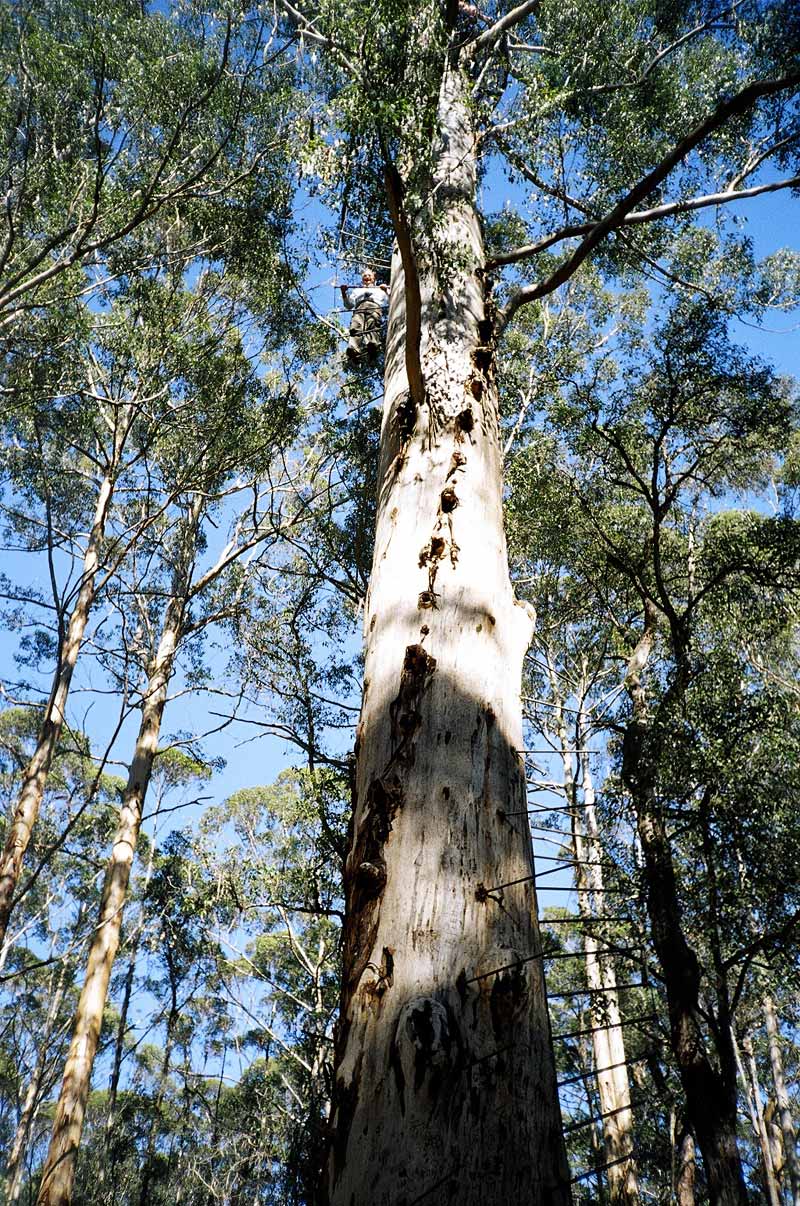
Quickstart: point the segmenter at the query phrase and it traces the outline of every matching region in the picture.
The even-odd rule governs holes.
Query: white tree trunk
[[[739,1074],[748,1105],[754,1137],[761,1151],[764,1179],[770,1206],[781,1206],[781,1201],[773,1166],[772,1153],[763,1113],[763,1106],[755,1061],[750,1040],[746,1037],[742,1043],[747,1059],[747,1070],[742,1061],[735,1035],[733,1039]]]
[[[183,618],[195,550],[202,496],[199,491],[192,505],[177,560],[158,648],[150,668],[139,730],[120,811],[120,815],[102,891],[98,921],[89,950],[86,975],[79,1003],[36,1206],[68,1206],[72,1199],[76,1160],[112,968],[119,944],[123,912],[131,870],[140,830],[144,802],[158,745],[159,734]]]
[[[5,1203],[12,1206],[19,1201],[22,1188],[25,1156],[35,1121],[42,1102],[43,1090],[49,1059],[52,1059],[51,1044],[54,1027],[65,991],[67,966],[65,961],[61,966],[54,991],[49,1003],[35,1065],[28,1087],[6,1167]]]
[[[627,1158],[632,1152],[634,1140],[630,1089],[616,972],[612,959],[598,953],[597,925],[583,935],[588,988],[595,991],[592,997],[593,1025],[602,1027],[592,1033],[597,1084],[601,1108],[606,1157],[610,1163],[607,1173],[611,1201],[629,1206],[638,1206],[639,1198],[635,1161]],[[576,880],[580,913],[588,921],[602,919],[606,911],[603,889],[602,851],[595,805],[595,797],[588,757],[584,753],[581,757],[583,808],[573,810],[573,836],[576,860]],[[580,747],[586,749],[589,738],[588,730],[582,726],[579,738]]]
[[[109,1079],[108,1104],[103,1143],[103,1155],[100,1165],[98,1181],[98,1198],[104,1202],[107,1184],[114,1192],[115,1173],[112,1143],[117,1120],[117,1104],[125,1037],[128,1029],[128,1018],[139,948],[145,924],[144,908],[141,904],[138,923],[133,934],[129,938],[129,959],[116,1033],[113,1062]],[[140,895],[145,896],[152,875],[155,852],[155,842],[149,844],[148,860]]]
[[[765,995],[763,1002],[763,1008],[766,1026],[769,1054],[784,1151],[785,1165],[789,1175],[789,1189],[793,1206],[800,1206],[800,1163],[798,1159],[796,1134],[784,1074],[778,1022],[774,1001],[770,995]]]
[[[528,609],[515,601],[508,573],[502,514],[502,488],[497,403],[482,276],[483,249],[474,204],[474,139],[459,75],[445,74],[439,108],[441,139],[436,173],[438,253],[450,260],[438,280],[429,258],[417,257],[422,289],[421,359],[426,401],[417,409],[409,398],[405,364],[404,277],[396,256],[392,282],[376,544],[365,615],[366,659],[362,709],[358,730],[352,846],[344,873],[347,903],[341,1014],[338,1029],[328,1193],[333,1206],[408,1206],[423,1199],[477,1203],[566,1204],[569,1193],[541,960],[530,836],[524,817],[509,816],[525,807],[519,692],[522,660],[533,628]],[[492,887],[519,879],[501,892]]]
[[[96,575],[99,566],[104,532],[113,492],[116,458],[102,481],[96,503],[94,516],[84,556],[80,589],[70,617],[55,673],[50,695],[38,736],[36,749],[25,771],[21,789],[6,837],[0,865],[0,947],[4,946],[10,917],[23,861],[40,809],[51,765],[64,723],[66,706],[73,674],[94,600]]]
[[[602,866],[602,848],[595,804],[595,791],[588,758],[585,754],[579,755],[581,797],[579,802],[573,768],[573,749],[569,739],[562,700],[555,675],[550,673],[551,692],[555,701],[553,719],[560,743],[565,801],[570,811],[576,892],[580,916],[585,923],[583,942],[592,1031],[591,1040],[603,1135],[609,1192],[612,1203],[638,1206],[639,1196],[635,1163],[630,1156],[633,1149],[633,1118],[616,972],[612,961],[600,953],[603,943],[598,938],[599,925],[606,912]],[[582,713],[577,727],[578,749],[587,750],[591,733]]]

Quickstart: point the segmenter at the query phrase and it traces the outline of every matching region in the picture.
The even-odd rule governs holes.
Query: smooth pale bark
[[[793,1206],[800,1206],[800,1164],[798,1160],[796,1135],[784,1073],[777,1014],[772,997],[768,993],[763,999],[763,1006],[772,1076],[784,1150],[785,1167],[788,1172],[789,1189]]]
[[[0,947],[4,946],[22,865],[40,809],[53,759],[64,724],[66,706],[73,674],[94,600],[96,575],[99,566],[104,533],[113,492],[117,455],[104,477],[98,493],[93,521],[84,556],[80,589],[68,623],[49,698],[33,755],[25,771],[20,792],[6,837],[0,865]]]
[[[418,255],[422,302],[420,355],[426,395],[421,408],[411,402],[405,368],[405,281],[397,255],[393,264],[374,565],[365,609],[366,659],[362,708],[357,734],[352,841],[345,871],[346,910],[341,1010],[338,1027],[327,1192],[334,1206],[409,1206],[416,1202],[563,1204],[570,1200],[541,959],[530,833],[524,816],[510,815],[526,808],[519,690],[522,660],[533,628],[528,609],[516,602],[510,585],[503,528],[501,463],[491,330],[481,270],[484,255],[475,208],[474,141],[462,77],[448,70],[442,81],[438,115],[440,134],[433,184],[437,197],[436,244],[447,266],[438,282],[429,259]]]
[[[774,1101],[768,1100],[764,1110],[764,1115],[771,1155],[772,1163],[779,1186],[785,1187],[785,1164],[783,1139],[779,1124],[775,1118]],[[782,1202],[792,1202],[789,1192],[785,1190],[782,1194]]]
[[[77,1155],[112,967],[119,944],[123,911],[142,818],[143,805],[152,770],[191,577],[202,498],[199,492],[191,507],[177,559],[158,648],[150,667],[139,729],[102,892],[98,920],[89,950],[86,975],[76,1014],[74,1028],[55,1116],[52,1135],[36,1206],[70,1206]]]
[[[737,1142],[736,1066],[729,1024],[717,1024],[716,1045],[717,1066],[710,1060],[702,1027],[700,1004],[701,973],[697,955],[689,944],[684,931],[673,858],[666,822],[656,789],[656,758],[659,739],[640,677],[653,648],[653,619],[648,615],[643,634],[631,658],[626,683],[634,712],[624,731],[621,773],[636,813],[638,835],[644,857],[647,889],[646,899],[654,948],[659,962],[667,998],[671,1044],[686,1100],[687,1119],[701,1152],[711,1206],[747,1206],[748,1200]],[[723,1010],[728,1003],[721,999],[717,1004]]]
[[[12,1206],[19,1201],[23,1182],[25,1156],[37,1115],[42,1103],[42,1097],[48,1090],[45,1081],[52,1055],[51,1047],[54,1027],[66,988],[66,962],[61,964],[54,991],[50,999],[34,1068],[26,1093],[20,1118],[11,1147],[6,1168],[5,1206]]]
[[[117,1120],[117,1104],[125,1037],[128,1029],[128,1018],[139,948],[144,926],[144,914],[142,909],[134,934],[129,939],[130,955],[125,979],[115,1042],[113,1063],[109,1081],[108,1105],[103,1144],[104,1155],[99,1170],[99,1197],[105,1201],[105,1189],[108,1184],[113,1192],[115,1181],[115,1155],[112,1143]],[[152,874],[155,852],[155,843],[151,842],[142,887],[142,896],[146,893]]]
[[[695,1206],[696,1157],[694,1139],[688,1127],[684,1127],[678,1138],[676,1145],[677,1153],[677,1174],[675,1186],[675,1197],[677,1206]]]
[[[98,1176],[98,1196],[101,1201],[106,1201],[106,1190],[108,1186],[114,1192],[116,1164],[113,1142],[117,1119],[117,1104],[125,1037],[128,1027],[128,1018],[133,986],[137,953],[135,948],[129,960],[124,983],[123,995],[115,1040],[113,1064],[109,1084],[108,1107],[103,1138],[103,1158],[100,1164]]]
[[[588,759],[585,755],[579,757],[581,797],[579,802],[576,779],[573,770],[573,754],[557,679],[549,656],[551,694],[555,702],[553,717],[561,752],[564,794],[570,813],[576,891],[580,916],[587,924],[583,937],[587,986],[589,990],[590,1037],[600,1109],[609,1193],[612,1202],[638,1206],[639,1198],[635,1161],[630,1157],[633,1150],[633,1120],[616,971],[611,960],[599,953],[602,945],[597,936],[605,911],[602,868],[602,848],[596,811],[594,786]],[[590,735],[582,713],[578,725],[578,749],[587,749]]]
[[[603,1117],[603,1130],[607,1161],[611,1162],[607,1172],[611,1202],[638,1206],[639,1196],[635,1161],[624,1157],[632,1153],[634,1144],[631,1098],[616,971],[611,958],[598,954],[597,926],[583,935],[588,988],[597,992],[593,999],[593,1025],[602,1027],[592,1033],[596,1078]],[[576,869],[576,882],[579,910],[586,920],[602,920],[606,907],[603,892],[602,848],[595,804],[595,797],[588,757],[583,755],[580,761],[582,768],[582,808],[573,810],[572,822]],[[586,749],[589,735],[585,726],[580,725],[579,746]]]
[[[748,1105],[754,1136],[761,1152],[764,1181],[770,1206],[781,1206],[781,1198],[773,1163],[771,1145],[764,1117],[763,1102],[751,1040],[746,1036],[741,1044],[746,1056],[746,1067],[741,1058],[734,1035],[734,1044],[740,1076]]]

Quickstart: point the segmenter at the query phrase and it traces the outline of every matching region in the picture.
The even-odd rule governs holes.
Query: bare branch
[[[674,202],[628,214],[622,221],[621,226],[638,225],[665,218],[739,200],[744,200],[767,193],[800,186],[800,174],[783,180],[766,183],[746,189],[730,190]],[[558,242],[573,237],[590,234],[599,223],[570,224],[535,244],[520,247],[491,257],[487,262],[487,267],[493,268],[518,262],[537,254]]]
[[[618,202],[605,218],[598,222],[569,257],[543,282],[520,289],[510,299],[499,319],[499,330],[503,330],[514,313],[523,305],[552,292],[572,276],[583,262],[608,234],[624,224],[626,217],[665,180],[675,167],[687,157],[692,150],[731,118],[747,111],[760,99],[786,90],[800,83],[800,72],[780,78],[756,81],[724,101],[703,121],[673,147],[671,151]]]
[[[539,4],[539,0],[524,0],[524,2],[516,7],[499,19],[491,26],[482,33],[472,43],[468,44],[465,57],[471,58],[482,51],[493,48],[496,43],[507,30],[519,24],[535,11]]]
[[[502,136],[501,127],[496,126],[486,131],[484,138],[493,140],[512,166],[526,179],[542,192],[574,208],[587,216],[591,216],[591,210],[586,202],[573,197],[564,190],[545,181],[527,165],[521,155],[516,152]]]
[[[403,182],[381,134],[380,140],[385,169],[385,180],[390,213],[403,268],[405,300],[406,331],[405,336],[405,364],[411,400],[418,409],[423,405],[425,393],[420,355],[422,306],[420,284],[410,227],[403,200]]]

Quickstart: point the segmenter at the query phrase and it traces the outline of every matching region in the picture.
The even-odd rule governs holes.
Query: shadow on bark
[[[457,605],[459,630],[487,646],[471,668],[459,669],[459,634],[437,632],[446,622],[447,606],[386,616],[379,644],[395,654],[367,678],[356,749],[357,764],[351,846],[345,873],[346,910],[344,963],[328,1171],[328,1202],[412,1206],[435,1195],[439,1202],[563,1204],[570,1198],[543,974],[530,837],[524,817],[508,815],[525,807],[525,785],[516,714],[509,715],[504,698],[518,699],[517,662],[507,668],[497,620],[477,600]],[[413,623],[420,630],[419,642],[403,647],[400,639]],[[437,635],[447,635],[446,657],[436,658]]]

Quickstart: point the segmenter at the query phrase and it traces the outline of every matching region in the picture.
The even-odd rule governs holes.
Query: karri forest
[[[238,6],[199,0],[5,0],[0,26],[0,1204],[22,1206],[800,1206],[800,6],[792,0],[277,0]]]

